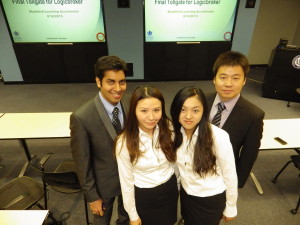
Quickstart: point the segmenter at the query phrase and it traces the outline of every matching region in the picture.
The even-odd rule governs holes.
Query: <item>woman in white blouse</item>
[[[169,128],[170,122],[165,112],[165,104],[164,99],[161,93],[158,89],[146,86],[142,86],[137,88],[132,95],[130,102],[130,107],[123,133],[117,139],[115,151],[117,160],[120,179],[124,207],[128,214],[132,225],[173,225],[177,219],[177,205],[178,197],[177,180],[174,174],[174,169],[175,153],[173,150],[172,134]]]
[[[179,169],[181,186],[180,192],[181,212],[185,225],[218,225],[223,216],[224,221],[232,221],[237,214],[237,179],[234,156],[229,136],[225,131],[213,125],[208,122],[208,109],[205,97],[201,89],[194,87],[185,87],[176,94],[171,105],[171,115],[175,134],[174,145],[176,150],[177,158],[176,163]]]

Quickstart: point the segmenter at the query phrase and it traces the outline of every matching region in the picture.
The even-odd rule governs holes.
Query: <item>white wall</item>
[[[8,31],[3,14],[1,8],[0,11],[0,69],[3,76],[5,82],[16,81],[23,81],[23,80],[15,54],[13,49],[11,40]]]
[[[143,48],[143,0],[130,0],[130,8],[117,8],[117,0],[104,0],[104,8],[108,46],[109,55],[116,55],[123,59],[128,63],[133,63],[133,77],[129,77],[126,79],[144,79],[144,71]]]
[[[300,15],[300,0],[261,0],[260,7],[257,18],[257,22],[255,27],[249,53],[249,58],[250,64],[268,64],[270,56],[272,49],[276,47],[279,42],[279,38],[287,38],[290,45],[296,39],[300,38],[300,31],[295,38],[296,31],[299,23]]]
[[[246,0],[240,0],[240,1],[235,29],[234,34],[232,46],[232,50],[240,52],[247,56],[249,54],[250,44],[251,46],[252,37],[255,26],[257,16],[260,5],[261,0],[257,0],[255,6],[255,8],[245,8],[246,2]]]
[[[297,27],[293,40],[292,44],[293,44],[300,48],[300,17],[298,23]]]

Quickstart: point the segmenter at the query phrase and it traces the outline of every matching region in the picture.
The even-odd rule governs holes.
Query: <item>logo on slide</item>
[[[300,55],[297,55],[297,57],[296,55],[292,61],[292,64],[294,68],[299,69],[300,69]]]
[[[147,31],[147,35],[146,39],[149,41],[153,40],[154,36],[153,38],[153,34],[152,31],[148,30],[150,31]]]
[[[231,32],[225,32],[224,35],[224,40],[229,41],[231,40],[232,34]]]
[[[14,31],[13,34],[13,38],[15,42],[21,42],[22,40],[22,36],[19,35],[21,34],[17,31]]]
[[[99,42],[103,42],[105,40],[105,36],[104,33],[100,32],[96,34],[96,38]]]

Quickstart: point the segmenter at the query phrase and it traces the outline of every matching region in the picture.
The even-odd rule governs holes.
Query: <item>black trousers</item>
[[[177,220],[177,212],[178,192],[176,176],[174,174],[167,182],[156,187],[152,188],[141,188],[135,187],[135,198],[137,211],[142,222],[142,225],[174,225]]]
[[[188,195],[181,185],[180,195],[181,207],[181,213],[184,220],[184,225],[218,225],[222,217],[226,202],[226,196],[225,192],[213,196],[205,197],[199,197]]]

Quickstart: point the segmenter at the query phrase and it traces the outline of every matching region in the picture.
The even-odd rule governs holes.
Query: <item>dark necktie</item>
[[[112,113],[113,117],[112,118],[112,123],[115,129],[117,134],[119,134],[122,130],[121,124],[118,116],[119,110],[117,107],[115,107]]]
[[[218,105],[218,110],[216,114],[215,115],[212,120],[212,124],[216,125],[218,127],[220,126],[221,118],[222,111],[226,108],[226,107],[223,102],[219,102]]]

